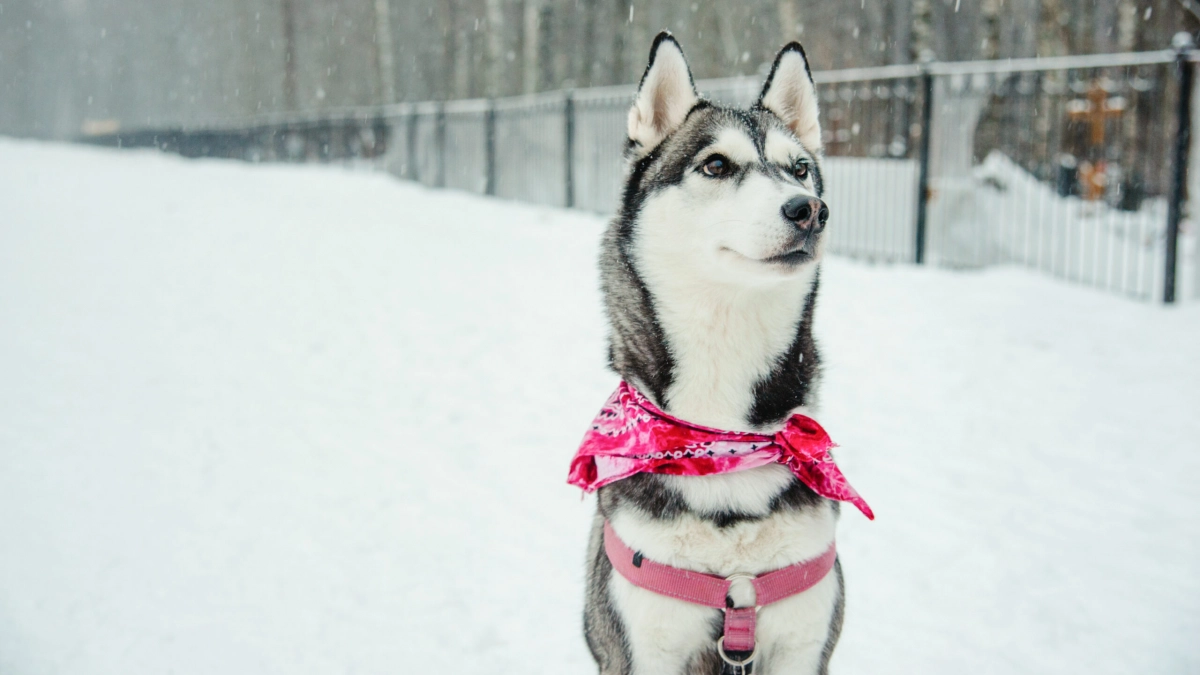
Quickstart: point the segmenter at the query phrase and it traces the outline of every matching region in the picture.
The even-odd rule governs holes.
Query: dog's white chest
[[[723,528],[692,514],[670,521],[652,519],[633,509],[620,509],[612,518],[613,527],[627,545],[653,561],[725,577],[737,573],[757,575],[821,555],[833,541],[837,516],[828,502],[807,509],[781,511],[753,521],[743,521]],[[637,588],[615,572],[609,582],[610,596],[623,618],[634,662],[634,673],[682,672],[688,660],[700,651],[712,647],[714,627],[720,624],[722,612]],[[756,673],[816,673],[841,589],[836,574],[832,573],[809,590],[760,609],[756,637],[760,650],[761,664]],[[749,470],[743,478],[764,483],[759,490],[765,494],[777,476],[774,471]],[[739,601],[735,584],[733,600]]]

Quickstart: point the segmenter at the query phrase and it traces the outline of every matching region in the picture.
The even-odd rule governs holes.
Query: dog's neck
[[[677,269],[668,274],[642,275],[624,247],[613,247],[622,259],[605,266],[609,272],[627,275],[620,283],[604,283],[612,329],[610,351],[613,368],[672,415],[699,424],[727,430],[772,431],[792,412],[811,407],[814,381],[818,373],[818,355],[812,335],[812,317],[818,283],[816,266],[792,279],[763,287],[747,288],[706,281]],[[617,288],[638,288],[641,297],[635,299],[614,293]]]

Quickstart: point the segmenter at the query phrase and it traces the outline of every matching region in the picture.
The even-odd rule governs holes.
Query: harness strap
[[[822,580],[833,568],[836,562],[837,554],[835,543],[829,547],[821,556],[770,572],[757,577],[753,581],[758,605],[768,605],[807,590]]]
[[[757,610],[755,606],[745,608],[730,608],[725,610],[724,633],[723,649],[731,651],[737,651],[752,652],[755,647],[756,618]]]
[[[604,542],[606,553],[614,568],[631,583],[644,589],[691,603],[724,610],[730,582],[720,577],[661,564],[645,558],[631,549],[617,536],[610,523],[605,522]]]
[[[627,546],[616,534],[611,524],[605,521],[604,544],[606,554],[615,570],[636,587],[691,603],[723,610],[725,614],[722,657],[724,650],[754,652],[757,608],[806,591],[824,578],[834,567],[837,555],[834,543],[821,556],[754,577],[740,574],[727,578],[673,567],[647,559]],[[738,608],[729,606],[728,595],[733,578],[749,578],[755,592],[755,606]]]

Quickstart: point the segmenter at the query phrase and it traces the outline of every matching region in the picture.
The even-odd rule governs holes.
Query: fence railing
[[[1181,42],[1175,49],[1144,53],[960,63],[935,63],[814,73],[820,99],[826,158],[823,169],[831,211],[830,248],[835,253],[873,261],[929,263],[959,268],[1012,263],[1135,298],[1168,302],[1200,296],[1196,226],[1184,220],[1196,52]],[[153,146],[191,156],[233,157],[253,161],[367,161],[402,178],[430,185],[534,203],[612,213],[618,204],[624,169],[621,152],[633,87],[587,89],[499,99],[401,104],[304,116],[277,115],[176,130],[141,130],[88,138],[89,142],[126,146]],[[746,77],[697,82],[708,98],[736,105],[751,104],[758,93],[759,79]]]

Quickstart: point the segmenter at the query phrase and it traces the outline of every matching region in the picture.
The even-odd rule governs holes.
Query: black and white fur
[[[794,411],[814,416],[820,363],[811,325],[823,246],[823,219],[806,230],[780,210],[796,198],[821,206],[821,139],[816,92],[802,46],[792,42],[779,53],[756,106],[731,110],[698,97],[681,48],[667,32],[657,36],[628,121],[628,174],[620,211],[604,237],[601,259],[602,283],[610,326],[610,366],[667,412],[689,421],[721,429],[772,432]],[[639,474],[601,489],[590,543],[585,621],[586,638],[602,675],[717,674],[723,669],[714,645],[722,630],[723,613],[637,588],[613,571],[600,543],[604,519],[610,520],[621,539],[651,561],[723,576],[736,573],[759,574],[820,555],[833,542],[838,508],[797,481],[784,466],[774,465],[725,475],[686,477]],[[825,673],[841,628],[843,609],[841,565],[812,589],[761,609],[757,632],[759,655],[752,670],[758,675]],[[705,173],[718,154],[734,168],[722,177]],[[739,605],[748,602],[748,582],[736,582],[730,594]]]

